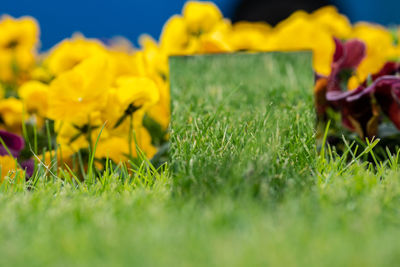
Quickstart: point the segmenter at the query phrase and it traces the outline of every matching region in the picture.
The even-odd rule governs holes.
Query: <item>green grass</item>
[[[313,75],[311,65],[311,55],[305,52],[297,54],[240,54],[233,56],[227,55],[172,58],[170,62],[173,109],[171,144],[171,158],[174,159],[175,180],[178,190],[193,195],[201,195],[222,191],[229,194],[240,193],[246,191],[255,195],[269,195],[278,196],[283,194],[289,186],[290,190],[304,186],[309,187],[312,180],[309,175],[315,165],[316,155],[313,127],[315,120],[312,105],[312,97]]]
[[[170,163],[156,173],[148,162],[140,166],[130,166],[136,171],[130,177],[124,168],[110,170],[98,176],[98,180],[79,184],[67,173],[63,174],[64,180],[53,177],[48,182],[40,178],[32,184],[4,184],[0,186],[0,266],[123,266],[128,265],[151,266],[396,266],[400,259],[400,248],[397,244],[400,237],[400,166],[396,156],[378,166],[360,161],[349,152],[339,157],[329,147],[321,154],[317,153],[315,142],[311,62],[308,53],[295,54],[248,54],[193,57],[179,57],[171,59],[171,81],[173,105]],[[371,155],[373,144],[363,153]]]

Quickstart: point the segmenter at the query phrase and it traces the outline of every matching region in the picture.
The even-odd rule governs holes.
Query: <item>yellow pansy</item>
[[[0,32],[2,36],[0,40],[0,48],[2,51],[7,50],[20,49],[24,48],[33,52],[33,50],[38,43],[39,28],[36,20],[31,17],[22,17],[18,19],[15,19],[9,16],[3,16],[0,21]]]
[[[116,136],[101,140],[96,148],[96,155],[95,153],[96,158],[108,158],[112,160],[116,163],[125,162],[127,159],[126,155],[129,155],[129,145],[127,139],[121,137]]]
[[[86,59],[91,57],[98,56],[98,55],[103,56],[106,54],[106,50],[104,46],[99,42],[91,39],[87,39],[80,35],[76,35],[71,39],[67,39],[63,41],[59,44],[53,49],[45,60],[44,64],[49,70],[53,75],[58,75],[62,73],[71,69],[79,64]]]
[[[9,16],[3,16],[0,21],[0,76],[0,80],[7,82],[24,79],[28,70],[34,63],[36,52],[36,48],[38,44],[39,28],[37,23],[32,17],[24,17],[17,19],[15,19]],[[18,74],[18,77],[14,76]]]
[[[363,81],[371,74],[378,72],[388,60],[392,59],[396,54],[393,37],[391,33],[385,28],[379,25],[372,24],[366,23],[357,23],[354,27],[354,29],[351,35],[351,38],[356,38],[361,40],[365,43],[367,48],[366,52],[366,56],[357,69],[358,80]],[[357,83],[353,81],[352,87],[356,87]]]
[[[169,124],[170,120],[170,89],[169,84],[159,80],[158,79],[157,83],[159,90],[160,99],[159,100],[155,105],[151,106],[147,112],[151,118],[155,120],[164,130],[166,130]]]
[[[0,115],[1,121],[0,125],[7,130],[11,132],[18,133],[20,133],[22,125],[22,123],[23,105],[21,101],[15,98],[11,97],[9,98],[0,100]]]
[[[296,12],[286,20],[277,25],[277,26],[272,32],[266,45],[268,51],[284,51],[311,50],[313,53],[313,67],[316,72],[323,75],[329,75],[331,70],[331,65],[335,48],[335,44],[332,35],[321,26],[317,25],[310,20],[310,15],[302,11]]]
[[[45,83],[49,83],[53,78],[53,74],[50,73],[48,69],[43,67],[44,66],[35,66],[37,67],[33,68],[30,74],[30,78],[33,80],[36,80]]]
[[[228,37],[230,33],[231,29],[231,25],[229,21],[221,21],[215,25],[214,30],[210,32],[201,35],[199,39],[197,53],[214,53],[233,52],[233,49],[228,41]]]
[[[129,146],[129,141],[128,137],[112,136],[99,142],[96,151],[96,158],[108,158],[112,160],[116,163],[124,162],[128,160],[129,152],[131,152],[133,158],[137,158],[137,150],[136,145],[148,158],[152,158],[156,154],[156,149],[151,143],[151,136],[145,128],[141,127],[134,131],[134,138],[132,138],[132,142]],[[131,151],[128,147],[131,146]]]
[[[2,155],[4,156],[0,156],[0,166],[1,170],[0,177],[0,183],[4,181],[4,178],[11,172],[9,171],[14,171],[18,169],[18,165],[17,164],[16,159],[8,155]]]
[[[192,35],[199,35],[211,31],[219,21],[220,22],[223,18],[222,14],[218,8],[214,3],[210,2],[200,2],[190,1],[185,4],[182,12],[187,28]]]
[[[20,97],[23,101],[25,105],[26,109],[25,110],[29,113],[34,113],[44,117],[47,115],[48,99],[49,86],[41,82],[32,80],[25,83],[18,89],[18,93]]]
[[[107,128],[113,128],[117,122],[120,117],[124,115],[124,111],[120,104],[115,88],[110,88],[107,93],[107,99],[105,104],[102,108],[100,113],[101,119],[106,125]]]
[[[128,138],[130,130],[132,130],[132,128],[141,127],[143,119],[144,113],[144,109],[134,109],[132,113],[128,114],[129,108],[127,111],[127,107],[122,105],[117,94],[117,90],[114,88],[109,90],[107,100],[106,106],[102,109],[101,114],[100,120],[105,123],[105,127],[101,135],[101,142],[102,142],[111,136],[117,136],[121,137]],[[132,125],[130,124],[132,118]]]
[[[156,122],[160,125],[163,130],[165,130],[168,128],[170,121],[170,113],[169,108],[164,105],[162,104],[164,103],[160,103],[151,107],[147,114]]]
[[[135,64],[138,68],[140,74],[148,76],[153,78],[155,77],[160,78],[166,81],[169,72],[168,67],[168,56],[165,49],[161,49],[152,37],[146,35],[142,35],[139,41],[141,46],[141,50],[135,53]]]
[[[117,51],[110,51],[108,55],[109,55],[110,69],[110,74],[111,72],[113,78],[115,79],[121,76],[132,75],[138,75],[140,72],[140,66],[137,65],[136,58],[134,54],[133,53],[129,53]]]
[[[99,157],[106,157],[108,152],[110,158],[117,162],[123,159],[129,152],[129,148],[128,143],[129,139],[133,140],[133,133],[130,131],[134,130],[137,138],[138,144],[143,151],[148,155],[153,156],[155,148],[151,144],[151,139],[149,135],[142,126],[143,117],[146,110],[158,101],[158,89],[156,85],[151,79],[144,77],[136,77],[126,76],[118,79],[116,83],[118,88],[111,89],[108,94],[107,103],[102,112],[102,121],[108,121],[104,130],[98,145],[98,149]],[[131,152],[135,151],[134,143],[131,143]],[[122,143],[119,147],[111,144]],[[136,153],[132,155],[136,158]]]
[[[71,123],[60,121],[56,121],[54,127],[57,134],[57,144],[62,145],[60,146],[65,147],[69,150],[74,152],[74,153],[81,149],[89,147],[89,143],[87,139],[87,135],[86,134],[81,132],[77,127],[79,127],[79,126],[71,124]]]
[[[110,93],[108,99],[108,103],[103,112],[103,120],[107,122],[106,127],[104,128],[96,150],[96,158],[109,158],[118,163],[122,161],[126,161],[128,159],[127,155],[131,152],[133,157],[137,157],[136,151],[135,140],[140,148],[148,157],[152,157],[156,152],[156,148],[151,143],[151,136],[143,126],[142,122],[144,114],[144,110],[142,109],[137,110],[131,114],[131,118],[127,118],[116,128],[116,123],[126,111],[121,107],[123,107],[117,93],[117,90],[113,89]],[[129,140],[131,140],[131,151],[129,148]],[[132,125],[130,123],[132,118]]]
[[[124,76],[126,77],[120,77],[116,82],[117,88],[116,93],[121,106],[124,109],[128,108],[129,105],[132,105],[137,108],[141,108],[145,110],[150,106],[154,105],[159,99],[159,91],[156,84],[150,79],[146,77]]]
[[[0,51],[0,81],[7,82],[12,82],[16,74],[14,71],[12,67],[14,57],[12,53],[1,53]]]
[[[328,6],[319,9],[313,13],[310,17],[311,21],[317,25],[319,25],[323,27],[334,36],[341,39],[345,39],[349,37],[352,31],[352,26],[350,22],[347,17],[339,13],[336,7],[332,6]]]
[[[109,70],[109,63],[106,57],[100,56],[95,56],[86,59],[74,68],[59,75],[50,85],[48,107],[48,117],[57,120],[63,120],[71,122],[83,122],[87,121],[88,117],[91,112],[99,110],[105,105],[107,97],[107,90],[111,87],[111,82]]]
[[[189,44],[190,42],[190,38],[185,20],[180,16],[172,16],[166,23],[163,28],[162,33],[160,37],[160,46],[167,54],[172,55],[192,54],[195,51],[191,48]]]
[[[266,50],[265,45],[269,36],[272,27],[265,23],[261,22],[246,22],[242,21],[234,24],[231,32],[228,37],[231,45],[235,50],[240,50],[261,51]]]
[[[170,92],[168,80],[168,57],[164,50],[158,47],[154,40],[150,37],[146,36],[142,36],[140,40],[142,47],[142,51],[138,52],[135,54],[137,65],[141,67],[141,74],[150,78],[156,83],[159,90],[159,101],[148,110],[148,114],[165,129],[168,127],[170,118]]]
[[[163,29],[160,39],[160,47],[169,55],[185,55],[197,53],[218,52],[232,51],[225,37],[223,28],[231,24],[228,22],[223,20],[222,14],[216,6],[210,2],[196,2],[190,1],[185,4],[182,13],[183,16],[174,16],[169,19]]]
[[[68,161],[68,157],[77,152],[81,149],[88,149],[90,145],[89,139],[91,141],[93,146],[99,136],[103,139],[107,139],[109,135],[108,134],[107,130],[103,130],[100,135],[103,124],[104,124],[100,117],[99,112],[95,112],[90,115],[90,128],[88,124],[73,124],[68,122],[62,121],[55,121],[54,125],[54,129],[57,134],[57,143],[61,148],[62,154],[59,155],[63,161]]]
[[[120,77],[116,82],[117,87],[115,89],[109,90],[108,99],[106,105],[102,111],[102,117],[104,121],[107,121],[107,128],[125,135],[130,131],[130,121],[133,120],[133,126],[137,127],[142,125],[143,116],[148,109],[150,107],[157,103],[159,99],[159,90],[156,85],[151,79],[144,77],[127,76],[125,77]]]

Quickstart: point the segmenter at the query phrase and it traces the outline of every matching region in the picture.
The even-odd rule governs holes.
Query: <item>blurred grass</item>
[[[316,152],[312,95],[312,77],[310,58],[307,53],[289,54],[246,54],[172,58],[171,63],[171,81],[173,105],[173,120],[171,134],[170,164],[156,173],[148,161],[140,166],[131,166],[135,175],[129,176],[124,168],[109,169],[99,175],[96,183],[88,182],[78,184],[65,172],[62,179],[38,180],[33,184],[19,183],[3,183],[0,188],[0,266],[124,266],[128,265],[151,266],[397,266],[400,259],[400,249],[398,243],[400,236],[400,175],[398,154],[377,166],[357,160],[349,153],[339,156],[329,148],[320,155]],[[374,151],[367,148],[364,153],[370,155]]]

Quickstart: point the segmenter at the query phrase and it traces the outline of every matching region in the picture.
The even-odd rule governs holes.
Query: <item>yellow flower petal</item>
[[[106,104],[107,92],[111,85],[111,79],[109,69],[109,64],[107,57],[99,56],[95,56],[85,60],[71,70],[60,74],[50,85],[49,98],[48,117],[57,120],[65,120],[71,122],[76,122],[80,123],[86,121],[91,112],[100,110]]]
[[[187,26],[190,33],[195,35],[211,31],[216,24],[223,19],[222,14],[218,8],[214,3],[210,2],[202,2],[190,1],[185,4],[182,13]]]

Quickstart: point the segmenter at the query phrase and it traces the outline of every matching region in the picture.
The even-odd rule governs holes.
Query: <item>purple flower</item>
[[[343,80],[347,81],[355,70],[366,56],[366,47],[364,43],[356,39],[347,41],[348,42],[343,43],[339,40],[335,38],[336,47],[331,68],[332,68],[331,73],[328,78],[327,92],[336,91],[347,91],[347,88],[342,88]]]
[[[0,130],[0,136],[4,142],[10,152],[14,157],[18,157],[20,153],[21,149],[22,151],[25,146],[25,143],[23,138],[21,136],[8,132],[4,130]],[[8,153],[5,147],[1,144],[0,145],[0,155],[8,155]]]
[[[34,165],[35,163],[33,159],[29,159],[29,160],[24,161],[20,163],[21,168],[25,170],[26,172],[26,177],[31,177],[33,174],[35,166]]]
[[[325,119],[326,115],[326,110],[328,107],[341,112],[342,125],[350,130],[358,133],[361,138],[368,137],[370,138],[377,135],[378,127],[382,114],[386,115],[399,130],[400,128],[400,78],[398,75],[400,72],[400,64],[395,62],[387,62],[380,71],[372,75],[357,88],[351,91],[347,90],[347,82],[355,70],[362,61],[365,56],[365,46],[361,41],[355,40],[351,40],[343,43],[335,38],[336,48],[333,60],[331,74],[327,77],[321,77],[316,82],[315,91],[317,111],[319,119]]]
[[[344,82],[343,80],[347,81],[366,55],[366,47],[364,43],[356,39],[343,43],[339,40],[335,38],[336,47],[331,68],[332,69],[331,74],[327,77],[316,74],[316,82],[314,90],[318,117],[325,117],[326,108],[331,107],[337,110],[340,110],[340,103],[336,102],[352,92],[347,90],[347,88],[341,88]]]

